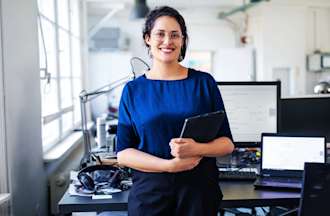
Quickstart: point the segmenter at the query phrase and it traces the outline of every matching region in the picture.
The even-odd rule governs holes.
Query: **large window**
[[[73,130],[80,122],[80,116],[79,93],[82,89],[81,62],[81,41],[79,23],[79,0],[38,0],[39,14],[39,45],[42,107],[42,130],[43,146],[44,152],[51,148],[51,147],[64,139],[73,132]]]

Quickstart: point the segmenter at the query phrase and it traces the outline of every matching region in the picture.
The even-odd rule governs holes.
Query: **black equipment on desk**
[[[303,184],[303,188],[301,192],[301,197],[299,207],[288,211],[280,216],[288,216],[292,215],[307,216],[313,215],[324,216],[328,216],[329,214],[330,185],[330,164],[322,163],[305,163],[304,168]]]
[[[304,170],[304,180],[302,194],[300,204],[300,208],[299,215],[303,216],[304,215],[314,215],[317,211],[317,215],[322,216],[329,215],[329,210],[330,188],[330,164],[318,163],[305,163]]]
[[[251,148],[253,149],[247,148],[235,148],[233,152],[232,153],[228,155],[222,156],[216,158],[217,167],[220,168],[256,168],[260,163],[260,153],[261,155],[259,148]]]
[[[279,133],[291,133],[305,135],[325,135],[328,143],[330,139],[330,126],[329,128],[330,116],[329,110],[330,106],[330,95],[311,95],[311,96],[283,98],[281,100],[281,119],[279,127]]]
[[[77,177],[83,188],[88,190],[91,191],[95,191],[95,186],[99,183],[105,183],[109,184],[110,187],[123,189],[121,187],[121,181],[125,179],[126,174],[124,170],[124,169],[110,165],[93,165],[84,168],[80,170]]]

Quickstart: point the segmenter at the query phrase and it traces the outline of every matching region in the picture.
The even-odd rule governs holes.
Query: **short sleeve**
[[[127,148],[136,148],[136,147],[138,143],[138,138],[132,119],[131,115],[130,102],[131,98],[129,92],[128,86],[126,85],[123,90],[123,92],[120,100],[119,111],[119,115],[117,131],[117,137],[116,152],[119,152]]]
[[[224,110],[225,112],[225,107],[222,99],[221,94],[216,82],[212,76],[211,81],[211,89],[212,93],[211,94],[213,98],[212,97],[213,105],[213,111]],[[218,137],[220,137],[224,136],[230,138],[233,142],[233,140],[229,124],[227,114],[225,114],[225,118],[223,123],[218,133]]]

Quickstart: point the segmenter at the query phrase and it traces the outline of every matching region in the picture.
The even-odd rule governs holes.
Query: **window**
[[[79,94],[82,88],[81,61],[81,40],[79,26],[79,0],[38,0],[39,14],[39,48],[41,87],[42,109],[42,130],[43,148],[44,152],[48,150],[56,144],[64,139],[73,132],[73,129],[79,125],[81,120],[80,113]],[[50,77],[46,74],[50,72]]]

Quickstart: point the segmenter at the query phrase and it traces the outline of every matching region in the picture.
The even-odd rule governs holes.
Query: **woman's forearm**
[[[168,172],[170,164],[169,160],[163,159],[144,152],[132,148],[128,148],[117,153],[117,158],[119,165],[121,165],[135,169],[140,171],[149,172]]]
[[[223,156],[231,153],[234,149],[234,145],[230,139],[226,137],[220,137],[206,144],[201,144],[199,145],[199,149],[198,151],[200,156],[213,157],[219,156]]]

